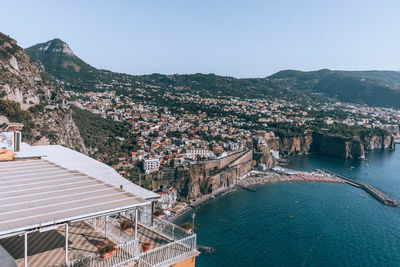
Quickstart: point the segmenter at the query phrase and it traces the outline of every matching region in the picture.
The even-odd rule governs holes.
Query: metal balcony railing
[[[95,230],[104,233],[109,239],[117,244],[109,257],[102,259],[98,256],[92,256],[68,262],[70,267],[90,266],[91,267],[113,267],[122,266],[130,264],[135,264],[142,267],[152,267],[171,264],[184,257],[197,252],[196,235],[188,232],[175,224],[153,216],[147,223],[140,222],[139,227],[144,227],[160,235],[169,241],[167,244],[159,246],[142,253],[139,252],[139,242],[134,240],[134,234],[123,231],[120,227],[120,220],[113,218],[98,218],[87,221]],[[128,219],[126,216],[124,219]]]
[[[150,267],[163,265],[167,265],[175,262],[179,258],[187,256],[191,254],[196,251],[197,247],[196,246],[196,235],[194,234],[187,237],[157,248],[141,253],[138,260],[138,266],[143,267]]]

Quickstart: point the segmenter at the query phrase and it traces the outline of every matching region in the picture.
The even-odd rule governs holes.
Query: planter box
[[[151,249],[151,244],[149,243],[144,243],[141,245],[142,247],[143,252],[147,251]]]
[[[102,260],[103,260],[113,257],[116,253],[116,249],[114,248],[109,251],[101,252],[100,256]]]

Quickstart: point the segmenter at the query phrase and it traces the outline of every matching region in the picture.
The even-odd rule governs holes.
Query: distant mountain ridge
[[[233,96],[245,98],[254,98],[273,97],[289,99],[308,99],[317,98],[326,101],[330,98],[334,100],[377,106],[400,108],[400,72],[394,71],[353,71],[331,70],[326,69],[306,72],[294,70],[283,70],[265,78],[239,78],[220,76],[212,74],[170,75],[155,74],[147,75],[132,75],[96,69],[82,60],[74,54],[67,44],[59,39],[55,39],[50,41],[32,46],[25,50],[30,57],[44,68],[44,70],[57,80],[66,82],[66,89],[78,91],[91,91],[118,90],[122,92],[145,85],[149,86],[160,94],[164,92],[163,88],[173,88],[177,92],[190,92],[204,96]],[[110,85],[117,81],[118,85]]]
[[[281,71],[270,76],[268,78],[274,80],[280,80],[285,83],[300,90],[309,90],[335,98],[341,101],[364,104],[374,106],[391,107],[400,108],[400,72],[392,71],[341,71],[322,69],[323,70],[306,72],[293,70],[287,70]]]
[[[297,70],[283,70],[276,73],[268,77],[273,79],[278,78],[286,78],[309,79],[317,79],[323,77],[324,75],[336,73],[337,74],[341,74],[356,78],[373,80],[379,82],[392,86],[398,87],[400,90],[400,71],[369,70],[367,71],[350,71],[336,70],[323,69],[315,71],[308,71],[308,72]]]

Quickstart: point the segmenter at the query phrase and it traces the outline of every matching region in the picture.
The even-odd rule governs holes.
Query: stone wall
[[[209,194],[221,189],[229,187],[236,183],[237,178],[249,172],[254,167],[255,163],[253,159],[253,150],[247,150],[232,155],[219,160],[215,160],[191,165],[189,169],[189,175],[188,180],[185,184],[186,186],[180,189],[184,196],[189,199],[199,198],[203,195]]]

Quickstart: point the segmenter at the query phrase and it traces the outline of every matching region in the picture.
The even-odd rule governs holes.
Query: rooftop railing
[[[143,267],[151,267],[155,266],[166,265],[174,263],[178,258],[182,258],[191,254],[196,251],[197,247],[196,246],[196,235],[194,234],[187,237],[157,248],[144,252],[139,255],[138,266]]]
[[[183,239],[192,235],[192,233],[190,233],[186,230],[168,221],[153,216],[153,222],[151,226],[147,226],[151,229],[161,235],[165,236],[166,238],[174,240],[178,240]]]

